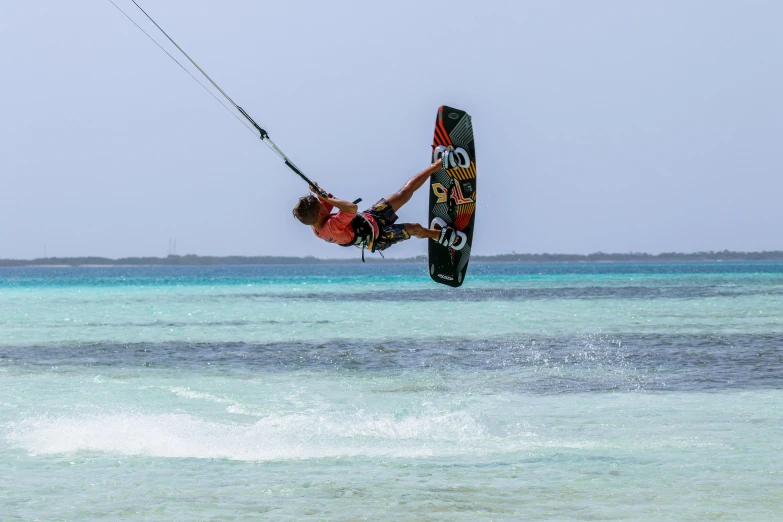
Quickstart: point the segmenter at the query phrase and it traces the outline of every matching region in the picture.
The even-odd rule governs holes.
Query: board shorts
[[[398,218],[392,207],[384,197],[370,208],[362,212],[362,214],[369,215],[374,219],[379,229],[379,233],[374,242],[372,251],[384,250],[396,243],[411,238],[410,234],[404,225],[395,224]]]

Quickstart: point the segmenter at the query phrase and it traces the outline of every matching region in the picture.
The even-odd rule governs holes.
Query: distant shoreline
[[[310,256],[304,257],[269,256],[208,256],[187,255],[183,256],[151,257],[131,257],[115,259],[99,257],[38,258],[29,260],[11,259],[0,259],[0,267],[122,267],[145,266],[203,266],[226,265],[302,264],[350,264],[361,263],[361,259],[353,258],[322,259]],[[760,261],[783,261],[783,251],[743,252],[722,251],[718,252],[681,253],[672,252],[659,254],[631,253],[605,253],[599,252],[587,255],[567,254],[508,254],[489,256],[476,255],[471,257],[471,262],[488,263],[570,263],[591,262],[595,263],[632,262],[647,262],[651,263],[672,262],[737,262]],[[426,255],[407,258],[383,258],[367,257],[369,263],[417,263],[426,262]]]

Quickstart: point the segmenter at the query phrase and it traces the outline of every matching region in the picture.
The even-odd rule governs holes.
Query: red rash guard
[[[356,215],[355,213],[348,213],[339,211],[331,215],[319,231],[312,227],[315,235],[324,240],[331,243],[335,243],[344,245],[349,244],[354,240],[354,232],[353,228],[350,224],[352,220]],[[319,219],[326,215],[330,214],[333,207],[331,204],[322,201],[319,213]]]

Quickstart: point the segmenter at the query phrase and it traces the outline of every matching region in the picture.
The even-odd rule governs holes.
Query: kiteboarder
[[[359,213],[357,204],[337,198],[321,190],[316,184],[309,189],[316,194],[300,198],[293,210],[293,215],[303,224],[311,226],[316,236],[328,242],[344,246],[352,246],[365,247],[374,252],[384,250],[394,244],[412,237],[432,239],[442,245],[458,250],[466,243],[464,234],[445,224],[442,219],[435,218],[428,229],[417,223],[396,224],[398,217],[396,213],[431,176],[445,165],[447,170],[455,167],[456,163],[452,157],[453,151],[447,150],[440,157],[426,169],[413,177],[398,191],[387,198],[383,198],[370,208]],[[335,207],[337,212],[331,213]]]

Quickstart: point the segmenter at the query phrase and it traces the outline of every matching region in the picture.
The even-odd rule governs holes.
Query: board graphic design
[[[441,106],[438,110],[432,148],[432,162],[436,161],[445,149],[455,150],[465,161],[458,167],[447,171],[443,168],[430,177],[429,212],[429,223],[438,218],[466,235],[466,243],[461,249],[457,250],[443,246],[434,241],[429,241],[429,272],[435,282],[458,288],[463,283],[469,262],[472,244],[476,205],[476,164],[474,138],[471,117],[464,111],[446,106]]]

